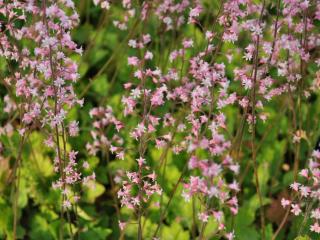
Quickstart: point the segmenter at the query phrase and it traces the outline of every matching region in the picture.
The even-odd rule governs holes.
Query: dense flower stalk
[[[1,27],[1,45],[0,56],[7,60],[10,72],[5,79],[5,84],[10,91],[11,96],[6,95],[6,112],[19,111],[20,123],[18,129],[20,136],[20,148],[22,149],[25,141],[32,132],[40,128],[46,138],[45,145],[53,149],[56,154],[54,158],[54,170],[59,173],[59,179],[53,183],[53,187],[62,190],[62,208],[66,209],[79,200],[79,196],[68,189],[81,180],[81,175],[78,171],[76,159],[77,151],[66,149],[67,138],[77,136],[79,131],[77,121],[67,122],[68,111],[78,104],[83,105],[83,100],[78,99],[74,91],[74,85],[79,77],[77,63],[70,58],[72,53],[81,54],[82,50],[71,39],[70,32],[80,21],[73,2],[69,0],[53,1],[38,1],[0,1]],[[16,177],[16,170],[21,163],[21,155],[15,162],[14,182]],[[16,220],[15,216],[14,233],[16,234]]]

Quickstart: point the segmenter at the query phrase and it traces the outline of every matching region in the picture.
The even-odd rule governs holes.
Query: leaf
[[[172,186],[177,182],[180,177],[181,174],[177,167],[173,165],[167,165],[167,170],[166,170],[167,172],[165,176],[167,184],[168,183],[170,183],[171,187]]]
[[[100,95],[102,96],[106,96],[108,93],[109,86],[108,82],[107,75],[104,74],[99,76],[92,81],[94,81],[92,86],[94,91]]]
[[[163,226],[161,239],[171,240],[175,240],[177,239],[182,240],[186,240],[190,239],[189,232],[184,230],[181,225],[178,221],[174,221],[170,226]]]
[[[80,239],[88,239],[103,240],[112,233],[112,230],[107,228],[97,227],[89,227],[89,229],[87,231],[83,232],[80,233]]]
[[[260,206],[259,199],[257,195],[254,195],[250,200],[249,202],[245,202],[243,206],[239,208],[239,212],[235,218],[235,232],[238,240],[244,240],[251,239],[249,240],[259,239],[259,234],[258,232],[252,224],[253,224],[256,216],[256,212],[259,208]],[[267,204],[270,200],[271,199],[265,198],[263,198],[263,204]]]
[[[262,194],[263,196],[266,192],[267,188],[267,184],[269,180],[270,176],[269,169],[269,164],[268,162],[264,162],[259,165],[258,170],[259,183]],[[254,178],[254,182],[255,184],[255,180]]]
[[[299,236],[296,238],[294,239],[297,240],[310,240],[312,239],[308,236],[307,235],[303,236]]]
[[[18,200],[18,205],[20,208],[24,208],[27,205],[28,201],[28,197],[29,189],[27,187],[27,183],[25,178],[21,178],[20,181],[19,191]]]
[[[91,169],[95,168],[98,164],[99,162],[99,158],[95,157],[96,156],[93,156],[89,157],[87,161],[88,161],[89,164]]]
[[[28,152],[24,158],[26,159],[30,159],[30,167],[35,170],[35,172],[39,175],[47,177],[53,175],[53,167],[52,163],[50,159],[46,154],[45,149],[43,146],[43,137],[37,132],[33,132],[30,136],[29,138],[32,145],[30,151],[31,152]]]
[[[12,231],[12,224],[11,224],[13,219],[12,212],[9,206],[10,206],[4,199],[0,198],[0,213],[1,211],[0,220],[0,235],[3,234],[7,234],[7,233]]]
[[[53,239],[57,239],[57,236],[54,228],[52,224],[49,224],[47,220],[43,217],[40,215],[36,215],[32,218],[31,223],[31,230],[30,235],[31,239],[44,239],[48,240]]]
[[[153,233],[155,232],[157,225],[157,224],[153,222],[149,219],[144,217],[142,217],[142,222],[144,223],[143,232],[144,239],[152,239]],[[136,239],[136,237],[138,233],[138,229],[136,224],[127,224],[125,231],[125,235],[129,238],[124,238],[127,239]]]
[[[78,206],[77,208],[77,212],[80,217],[86,220],[91,221],[94,219],[86,213],[83,209]]]
[[[92,25],[88,24],[84,24],[80,26],[79,26],[75,32],[73,34],[73,38],[81,45],[87,42],[88,42],[89,39],[92,33]]]
[[[236,239],[241,240],[249,240],[247,239],[254,240],[258,240],[260,239],[260,235],[255,228],[251,227],[244,227],[242,228],[238,228],[238,231],[236,231]]]
[[[204,236],[209,236],[217,231],[219,225],[217,221],[215,219],[211,218],[210,218],[205,229]]]
[[[105,188],[102,184],[95,182],[96,183],[91,183],[95,185],[94,187],[89,187],[85,190],[84,199],[86,201],[90,203],[94,203],[95,199],[101,195],[105,192]]]
[[[254,208],[250,208],[249,203],[246,202],[242,207],[240,207],[239,211],[235,219],[235,226],[237,226],[237,228],[241,228],[244,226],[250,226],[253,222],[255,218],[255,213],[256,209]]]

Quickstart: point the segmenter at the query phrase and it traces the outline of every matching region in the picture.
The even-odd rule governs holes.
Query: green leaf
[[[78,206],[77,208],[77,212],[80,217],[86,220],[91,221],[94,219],[86,213],[83,209]]]
[[[0,235],[3,234],[7,234],[8,232],[12,232],[12,224],[13,217],[12,212],[9,206],[10,206],[4,199],[0,198],[0,213],[1,211],[0,220]]]
[[[100,95],[102,96],[106,96],[108,93],[109,86],[108,82],[107,75],[104,74],[99,76],[92,81],[94,81],[92,86],[94,91]]]
[[[184,240],[188,240],[190,239],[189,232],[184,230],[179,222],[175,221],[169,226],[163,226],[161,239],[172,240],[177,240],[175,239]]]
[[[26,159],[30,159],[29,166],[30,167],[35,170],[38,176],[39,175],[47,177],[53,175],[53,167],[52,163],[50,159],[46,154],[45,150],[47,149],[43,147],[43,137],[40,133],[36,132],[33,132],[30,136],[29,138],[32,145],[29,153],[28,151],[26,155],[24,158]]]
[[[297,240],[310,240],[312,239],[308,236],[307,235],[303,236],[299,236],[296,238],[294,239]]]
[[[212,234],[216,233],[219,224],[218,223],[215,219],[211,218],[210,218],[208,222],[204,232],[204,236],[210,236]]]
[[[249,240],[247,239],[254,240],[258,240],[260,239],[260,235],[256,229],[252,227],[245,227],[241,228],[237,228],[239,229],[236,231],[236,239],[241,240]]]
[[[258,173],[260,188],[263,196],[266,193],[267,189],[267,184],[269,180],[270,176],[269,169],[269,162],[264,162],[260,164],[258,168]],[[255,180],[254,178],[254,182],[255,184]]]
[[[244,203],[244,204],[241,208],[240,206],[239,212],[235,218],[235,231],[237,238],[237,239],[242,240],[253,239],[251,240],[259,239],[259,234],[258,232],[253,225],[254,222],[256,217],[256,212],[259,208],[260,206],[259,199],[257,195],[254,195],[249,201]],[[265,198],[263,198],[263,204],[267,204],[270,200],[271,199]]]
[[[47,239],[45,240],[57,239],[57,236],[54,228],[52,224],[48,223],[48,222],[45,218],[40,215],[37,215],[33,217],[31,221],[31,230],[30,235],[31,239]]]
[[[27,187],[27,182],[25,178],[21,178],[20,181],[19,191],[18,200],[18,206],[22,208],[23,208],[27,205],[28,201],[28,195],[29,189]]]
[[[83,232],[80,233],[80,239],[88,239],[103,240],[112,233],[112,230],[107,228],[97,227],[89,227],[89,229],[87,231]]]
[[[95,182],[95,186],[93,187],[88,187],[85,191],[84,197],[84,201],[86,201],[90,203],[94,203],[95,199],[101,195],[105,192],[105,188],[102,184]]]

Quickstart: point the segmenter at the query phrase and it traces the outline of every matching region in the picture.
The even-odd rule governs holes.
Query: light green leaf
[[[86,213],[83,209],[78,206],[77,208],[77,212],[80,217],[86,220],[91,221],[94,219]]]
[[[305,235],[306,236],[299,236],[296,238],[294,239],[297,240],[311,240],[309,236]]]
[[[84,200],[90,203],[94,203],[95,199],[101,195],[105,192],[105,188],[102,184],[95,182],[96,183],[91,183],[95,185],[94,187],[87,187],[85,191],[84,198]]]

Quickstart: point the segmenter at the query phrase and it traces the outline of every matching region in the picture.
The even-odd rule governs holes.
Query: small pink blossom
[[[208,220],[209,216],[204,212],[200,213],[198,215],[199,220],[203,222],[208,222]]]
[[[291,204],[291,212],[296,216],[298,216],[301,212],[302,211],[299,205],[297,204]]]
[[[320,233],[320,226],[318,222],[315,222],[314,224],[310,226],[310,230],[313,232]]]
[[[124,222],[119,221],[119,227],[122,232],[125,228],[127,224],[128,223]]]
[[[285,208],[290,205],[291,202],[289,202],[291,201],[283,198],[281,200],[281,204],[283,208]]]

